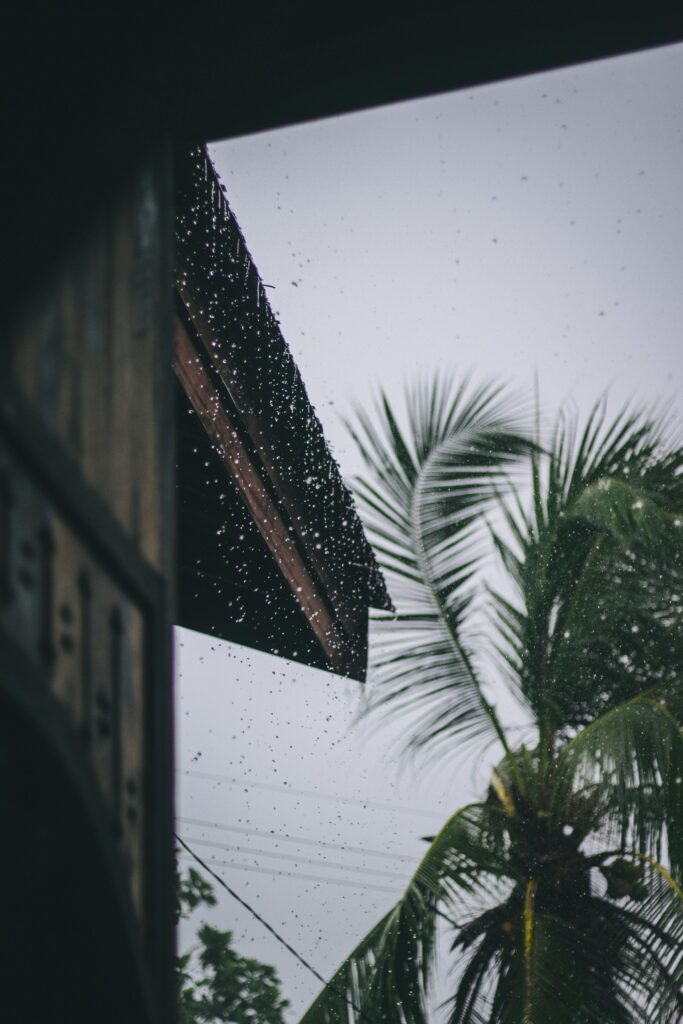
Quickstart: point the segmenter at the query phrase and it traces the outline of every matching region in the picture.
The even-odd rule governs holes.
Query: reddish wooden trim
[[[213,334],[195,297],[191,282],[192,275],[179,273],[177,291],[191,320],[192,326],[215,370],[231,397],[248,435],[253,438],[259,437],[259,457],[297,533],[301,545],[343,627],[349,635],[356,636],[367,631],[367,605],[345,594],[331,574],[325,558],[307,538],[300,528],[307,521],[298,497],[278,467],[277,460],[272,457],[273,441],[267,427],[254,412],[254,399],[245,389],[228,344]]]
[[[313,632],[334,670],[341,672],[348,671],[349,639],[336,625],[331,611],[310,574],[297,548],[288,526],[270,496],[211,380],[200,359],[184,324],[176,317],[175,326],[175,372],[217,453],[238,489],[259,531],[307,619]]]

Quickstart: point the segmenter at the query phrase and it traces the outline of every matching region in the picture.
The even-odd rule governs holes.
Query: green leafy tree
[[[450,938],[452,997],[441,1009],[449,1024],[671,1024],[682,1019],[683,941],[683,761],[681,669],[683,658],[683,450],[664,421],[628,410],[609,421],[604,402],[595,407],[581,431],[572,420],[560,417],[547,444],[530,440],[517,405],[501,389],[437,384],[415,388],[409,395],[405,429],[385,397],[375,418],[360,413],[352,429],[369,472],[357,487],[365,519],[389,579],[398,612],[377,622],[370,710],[392,710],[404,719],[408,747],[440,758],[497,743],[501,754],[482,799],[457,810],[433,839],[401,898],[356,947],[306,1013],[303,1024],[345,1024],[349,1019],[377,1024],[424,1024],[441,930]],[[493,687],[507,686],[525,710],[530,725],[526,741],[503,722],[492,701]]]
[[[179,1024],[213,1024],[221,1021],[227,1024],[284,1024],[284,1013],[289,1003],[281,997],[279,978],[274,968],[253,959],[242,957],[232,949],[232,934],[203,923],[197,933],[199,946],[176,959],[176,975]],[[212,886],[195,870],[191,867],[186,874],[177,876],[176,921],[187,917],[201,905],[215,906],[216,901]]]

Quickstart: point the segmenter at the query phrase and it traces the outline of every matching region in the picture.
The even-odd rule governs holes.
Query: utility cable
[[[322,840],[318,840],[303,836],[294,836],[283,833],[271,832],[243,826],[231,825],[223,823],[178,816],[177,821],[200,827],[205,827],[248,835],[253,835],[279,841],[346,851],[366,856],[378,857],[382,859],[391,859],[404,862],[414,863],[416,858],[408,855],[404,855],[362,847],[351,846]]]
[[[325,987],[328,988],[370,1024],[376,1023],[345,993],[329,982],[272,926],[246,901],[234,890],[195,853],[181,837],[176,834],[175,838],[194,860],[271,934],[292,955]]]
[[[224,867],[251,872],[266,874],[276,877],[283,877],[303,881],[320,882],[338,886],[351,888],[355,890],[364,890],[387,893],[396,896],[397,892],[395,888],[371,883],[366,884],[347,879],[336,878],[327,876],[320,876],[298,872],[294,873],[274,868],[269,868],[256,865],[245,864],[231,861],[208,858],[208,862]]]
[[[297,864],[307,864],[326,869],[338,869],[368,875],[393,879],[405,883],[405,877],[397,873],[339,862],[322,860],[318,858],[309,858],[296,855],[282,853],[278,851],[274,852],[236,844],[227,844],[191,837],[194,844],[211,847],[225,851],[243,853],[291,862]]]
[[[231,776],[188,769],[184,770],[176,769],[177,774],[218,782],[226,782],[234,785],[302,796],[315,798],[320,800],[346,804],[358,805],[365,808],[374,808],[422,816],[431,819],[441,812],[407,806],[402,806],[384,801],[349,797],[343,797],[321,791],[298,788],[290,786],[285,783],[270,783],[240,779]]]

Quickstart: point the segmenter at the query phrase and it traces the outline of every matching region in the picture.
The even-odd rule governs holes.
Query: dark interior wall
[[[173,486],[171,208],[166,160],[161,152],[154,163],[139,163],[136,172],[77,240],[69,237],[60,258],[43,280],[37,274],[29,297],[3,327],[3,369],[0,373],[0,702],[0,807],[3,812],[3,879],[13,879],[8,911],[2,915],[2,940],[8,943],[0,962],[17,989],[2,995],[0,1017],[5,1021],[5,1001],[29,995],[44,1000],[16,1019],[153,1021],[173,1014],[173,922],[171,592],[174,570],[171,547]],[[155,1003],[142,1012],[135,972],[155,987]],[[74,1006],[72,1014],[53,1013],[44,994],[54,989],[58,1007]],[[106,957],[120,965],[118,986],[103,965]],[[89,1002],[92,979],[92,1000],[107,1001],[97,1014]],[[19,714],[33,721],[32,731]]]
[[[111,840],[95,802],[83,784],[86,775],[54,742],[61,723],[43,721],[46,731],[37,726],[37,719],[4,695],[0,685],[0,766],[3,841],[0,850],[3,886],[0,962],[3,970],[2,1019],[5,1024],[26,1024],[33,1021],[115,1024],[141,1024],[152,1019],[151,1004],[140,969],[141,957],[134,923],[125,913],[126,902],[112,885]],[[0,671],[6,675],[6,662]]]

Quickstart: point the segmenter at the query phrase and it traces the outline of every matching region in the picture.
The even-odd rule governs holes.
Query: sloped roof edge
[[[306,388],[269,303],[264,286],[205,147],[179,153],[176,160],[176,286],[189,316],[203,324],[205,340],[208,332],[211,357],[287,511],[312,565],[340,606],[361,604],[391,611],[392,604],[374,554],[366,538],[352,498],[326,442],[321,425],[309,399]]]

